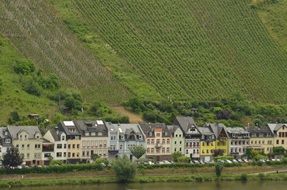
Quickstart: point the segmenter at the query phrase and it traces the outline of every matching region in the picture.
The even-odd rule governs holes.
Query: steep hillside
[[[277,0],[277,1],[266,3],[262,3],[257,6],[256,9],[260,18],[267,28],[271,36],[287,51],[287,0]]]
[[[58,10],[70,28],[80,36],[97,55],[99,59],[115,73],[120,73],[121,69],[126,68],[139,76],[143,80],[159,92],[162,97],[171,99],[184,100],[188,99],[201,100],[216,98],[229,97],[235,94],[241,94],[251,100],[270,102],[287,102],[286,95],[287,89],[282,87],[286,86],[287,82],[285,75],[287,68],[287,56],[273,40],[250,4],[250,0],[223,0],[219,1],[209,0],[169,0],[135,1],[131,0],[111,1],[89,0],[68,0],[62,1],[50,0]],[[112,49],[112,55],[118,58],[117,62],[113,61],[109,62],[109,56],[99,53],[106,48]],[[121,80],[128,86],[132,86],[133,81],[129,77],[129,72],[125,72],[125,80]],[[144,95],[137,92],[138,95]]]
[[[32,60],[38,68],[48,73],[54,73],[59,76],[66,87],[70,87],[80,90],[85,100],[90,101],[103,101],[118,104],[125,100],[130,96],[130,92],[105,68],[102,65],[79,41],[66,27],[64,23],[56,16],[53,8],[44,0],[14,0],[12,1],[0,0],[0,32],[11,41],[16,48],[25,56]]]
[[[56,103],[43,96],[39,97],[34,96],[27,93],[23,90],[21,85],[19,76],[13,71],[13,65],[18,61],[30,61],[23,57],[20,53],[15,50],[8,41],[0,35],[0,125],[7,124],[7,120],[10,113],[16,111],[22,116],[26,116],[31,113],[37,113],[45,117],[53,118],[54,114],[57,109]]]

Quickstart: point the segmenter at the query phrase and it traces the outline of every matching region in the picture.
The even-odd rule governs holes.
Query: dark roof
[[[56,129],[51,129],[49,130],[52,136],[55,141],[60,141],[60,136],[57,134]]]
[[[197,126],[196,125],[193,118],[191,117],[181,116],[177,116],[174,123],[179,125],[184,132],[187,132],[188,130],[189,125],[193,125]]]
[[[270,134],[270,136],[274,134],[273,133],[269,127],[267,126],[258,127],[252,126],[254,127],[248,127],[247,130],[250,134],[251,135],[262,135],[266,136],[265,135],[269,136]]]
[[[268,124],[269,129],[273,132],[271,133],[276,133],[281,127],[286,126],[287,128],[287,124],[277,123],[275,124]]]
[[[59,123],[58,126],[59,130],[64,132],[67,136],[80,136],[81,134],[77,127],[76,127],[74,122],[72,121],[63,121]],[[71,130],[69,129],[73,129],[73,131]]]
[[[102,133],[101,137],[106,136],[108,136],[108,129],[104,122],[100,120],[92,121],[86,121],[80,120],[78,121],[74,121],[75,125],[78,129],[82,136],[85,136],[85,133],[95,132],[95,136],[98,136],[99,131],[100,132]]]
[[[224,124],[220,123],[207,123],[206,126],[209,127],[211,131],[215,134],[216,138],[218,138],[220,133],[221,133],[222,130],[224,130],[227,136],[228,136],[228,135],[225,129],[226,128]]]
[[[151,137],[150,136],[151,133],[153,137],[155,135],[154,132],[155,128],[161,128],[162,130],[162,137],[171,137],[171,133],[167,127],[166,124],[162,123],[141,123],[140,126],[142,130],[147,137]]]

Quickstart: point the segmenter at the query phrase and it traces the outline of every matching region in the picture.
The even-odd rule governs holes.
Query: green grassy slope
[[[38,97],[30,95],[23,91],[21,85],[19,75],[13,72],[13,64],[17,61],[23,60],[27,60],[20,53],[16,51],[14,47],[10,44],[8,40],[4,38],[0,35],[0,79],[2,82],[0,89],[0,125],[7,123],[7,119],[11,111],[17,111],[21,116],[26,116],[30,113],[37,113],[43,116],[47,117],[52,118],[57,108],[56,104],[47,98],[43,97],[44,96]]]
[[[219,1],[209,0],[192,1],[188,0],[163,0],[135,1],[131,0],[111,1],[89,0],[57,1],[51,0],[72,29],[87,41],[89,35],[91,40],[86,43],[90,46],[97,45],[96,39],[100,39],[101,43],[107,43],[107,47],[113,50],[115,56],[119,57],[118,62],[110,62],[108,66],[114,72],[119,72],[118,64],[133,71],[144,81],[149,84],[161,94],[163,98],[202,100],[216,98],[228,97],[239,93],[252,100],[268,102],[287,102],[286,93],[287,89],[283,88],[287,83],[285,75],[287,68],[287,56],[273,40],[253,9],[249,5],[249,0],[223,0]],[[127,71],[125,84],[132,83]],[[80,22],[85,30],[76,29]],[[104,61],[109,62],[108,55]],[[99,59],[104,58],[98,53]]]
[[[287,51],[287,0],[279,0],[275,3],[265,3],[261,4],[257,7],[257,11],[260,18],[267,28],[271,36]]]
[[[115,104],[120,103],[130,97],[131,93],[105,68],[102,65],[80,42],[66,27],[62,21],[55,14],[54,9],[43,0],[14,0],[12,1],[0,0],[0,32],[11,41],[16,48],[27,57],[33,61],[37,67],[47,72],[52,72],[58,75],[62,79],[64,86],[75,88],[81,91],[86,101],[104,101]]]

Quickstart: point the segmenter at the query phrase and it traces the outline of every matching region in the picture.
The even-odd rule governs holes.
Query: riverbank
[[[272,181],[287,180],[287,173],[283,172],[287,170],[287,166],[244,166],[240,167],[223,168],[223,175],[219,178],[215,177],[214,167],[190,168],[160,168],[139,170],[135,178],[131,183],[144,183],[167,182],[195,182],[222,181],[240,181],[244,182],[249,181]],[[118,183],[115,175],[111,169],[106,169],[102,171],[77,171],[59,174],[37,174],[15,175],[17,174],[9,175],[0,175],[0,187],[13,187],[36,186],[66,185],[100,184],[107,183]]]

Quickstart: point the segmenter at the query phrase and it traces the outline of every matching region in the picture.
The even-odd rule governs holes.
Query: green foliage
[[[61,160],[51,160],[49,164],[51,166],[60,166],[64,165],[64,162]]]
[[[92,116],[102,117],[107,114],[112,112],[104,103],[100,102],[94,102],[90,108],[89,110],[89,114],[94,115]]]
[[[58,91],[55,95],[51,97],[51,99],[58,103],[60,107],[61,112],[65,113],[76,114],[80,111],[82,111],[83,105],[83,101],[81,96],[78,92],[74,91]]]
[[[222,162],[216,162],[215,167],[215,173],[217,177],[220,177],[222,173],[222,171],[224,166]]]
[[[130,150],[131,154],[138,159],[140,158],[145,154],[146,150],[143,146],[137,145],[130,148]]]
[[[274,147],[273,150],[273,154],[276,155],[285,155],[286,153],[286,151],[284,147],[280,146],[281,147]]]
[[[20,121],[21,119],[21,118],[17,111],[13,111],[12,113],[11,111],[8,121],[9,124],[14,124]]]
[[[119,182],[124,183],[132,181],[135,176],[136,172],[136,167],[134,163],[129,160],[126,156],[119,158],[118,158],[112,162],[112,168],[116,174],[117,178]]]
[[[18,74],[25,75],[27,75],[33,73],[35,71],[35,67],[34,66],[31,62],[27,61],[22,61],[16,60],[14,65],[13,66],[14,71]]]
[[[23,158],[21,157],[17,148],[12,147],[7,149],[7,153],[5,154],[4,154],[2,163],[5,168],[16,167],[22,164],[23,160]]]
[[[177,163],[190,163],[190,158],[183,155],[183,156],[178,157],[177,161],[179,162]]]
[[[40,86],[39,87],[38,83],[34,82],[33,80],[30,80],[26,81],[23,85],[23,90],[32,95],[39,96],[43,93],[42,92]]]
[[[241,174],[240,179],[242,182],[246,182],[248,179],[248,178],[247,174]]]
[[[54,74],[50,74],[50,75],[47,76],[49,77],[44,77],[40,75],[38,80],[38,84],[44,89],[58,89],[60,86],[59,78],[55,75]]]
[[[177,152],[172,153],[172,158],[174,162],[179,162],[179,158],[180,158],[185,155],[181,154],[183,153],[177,151]]]

